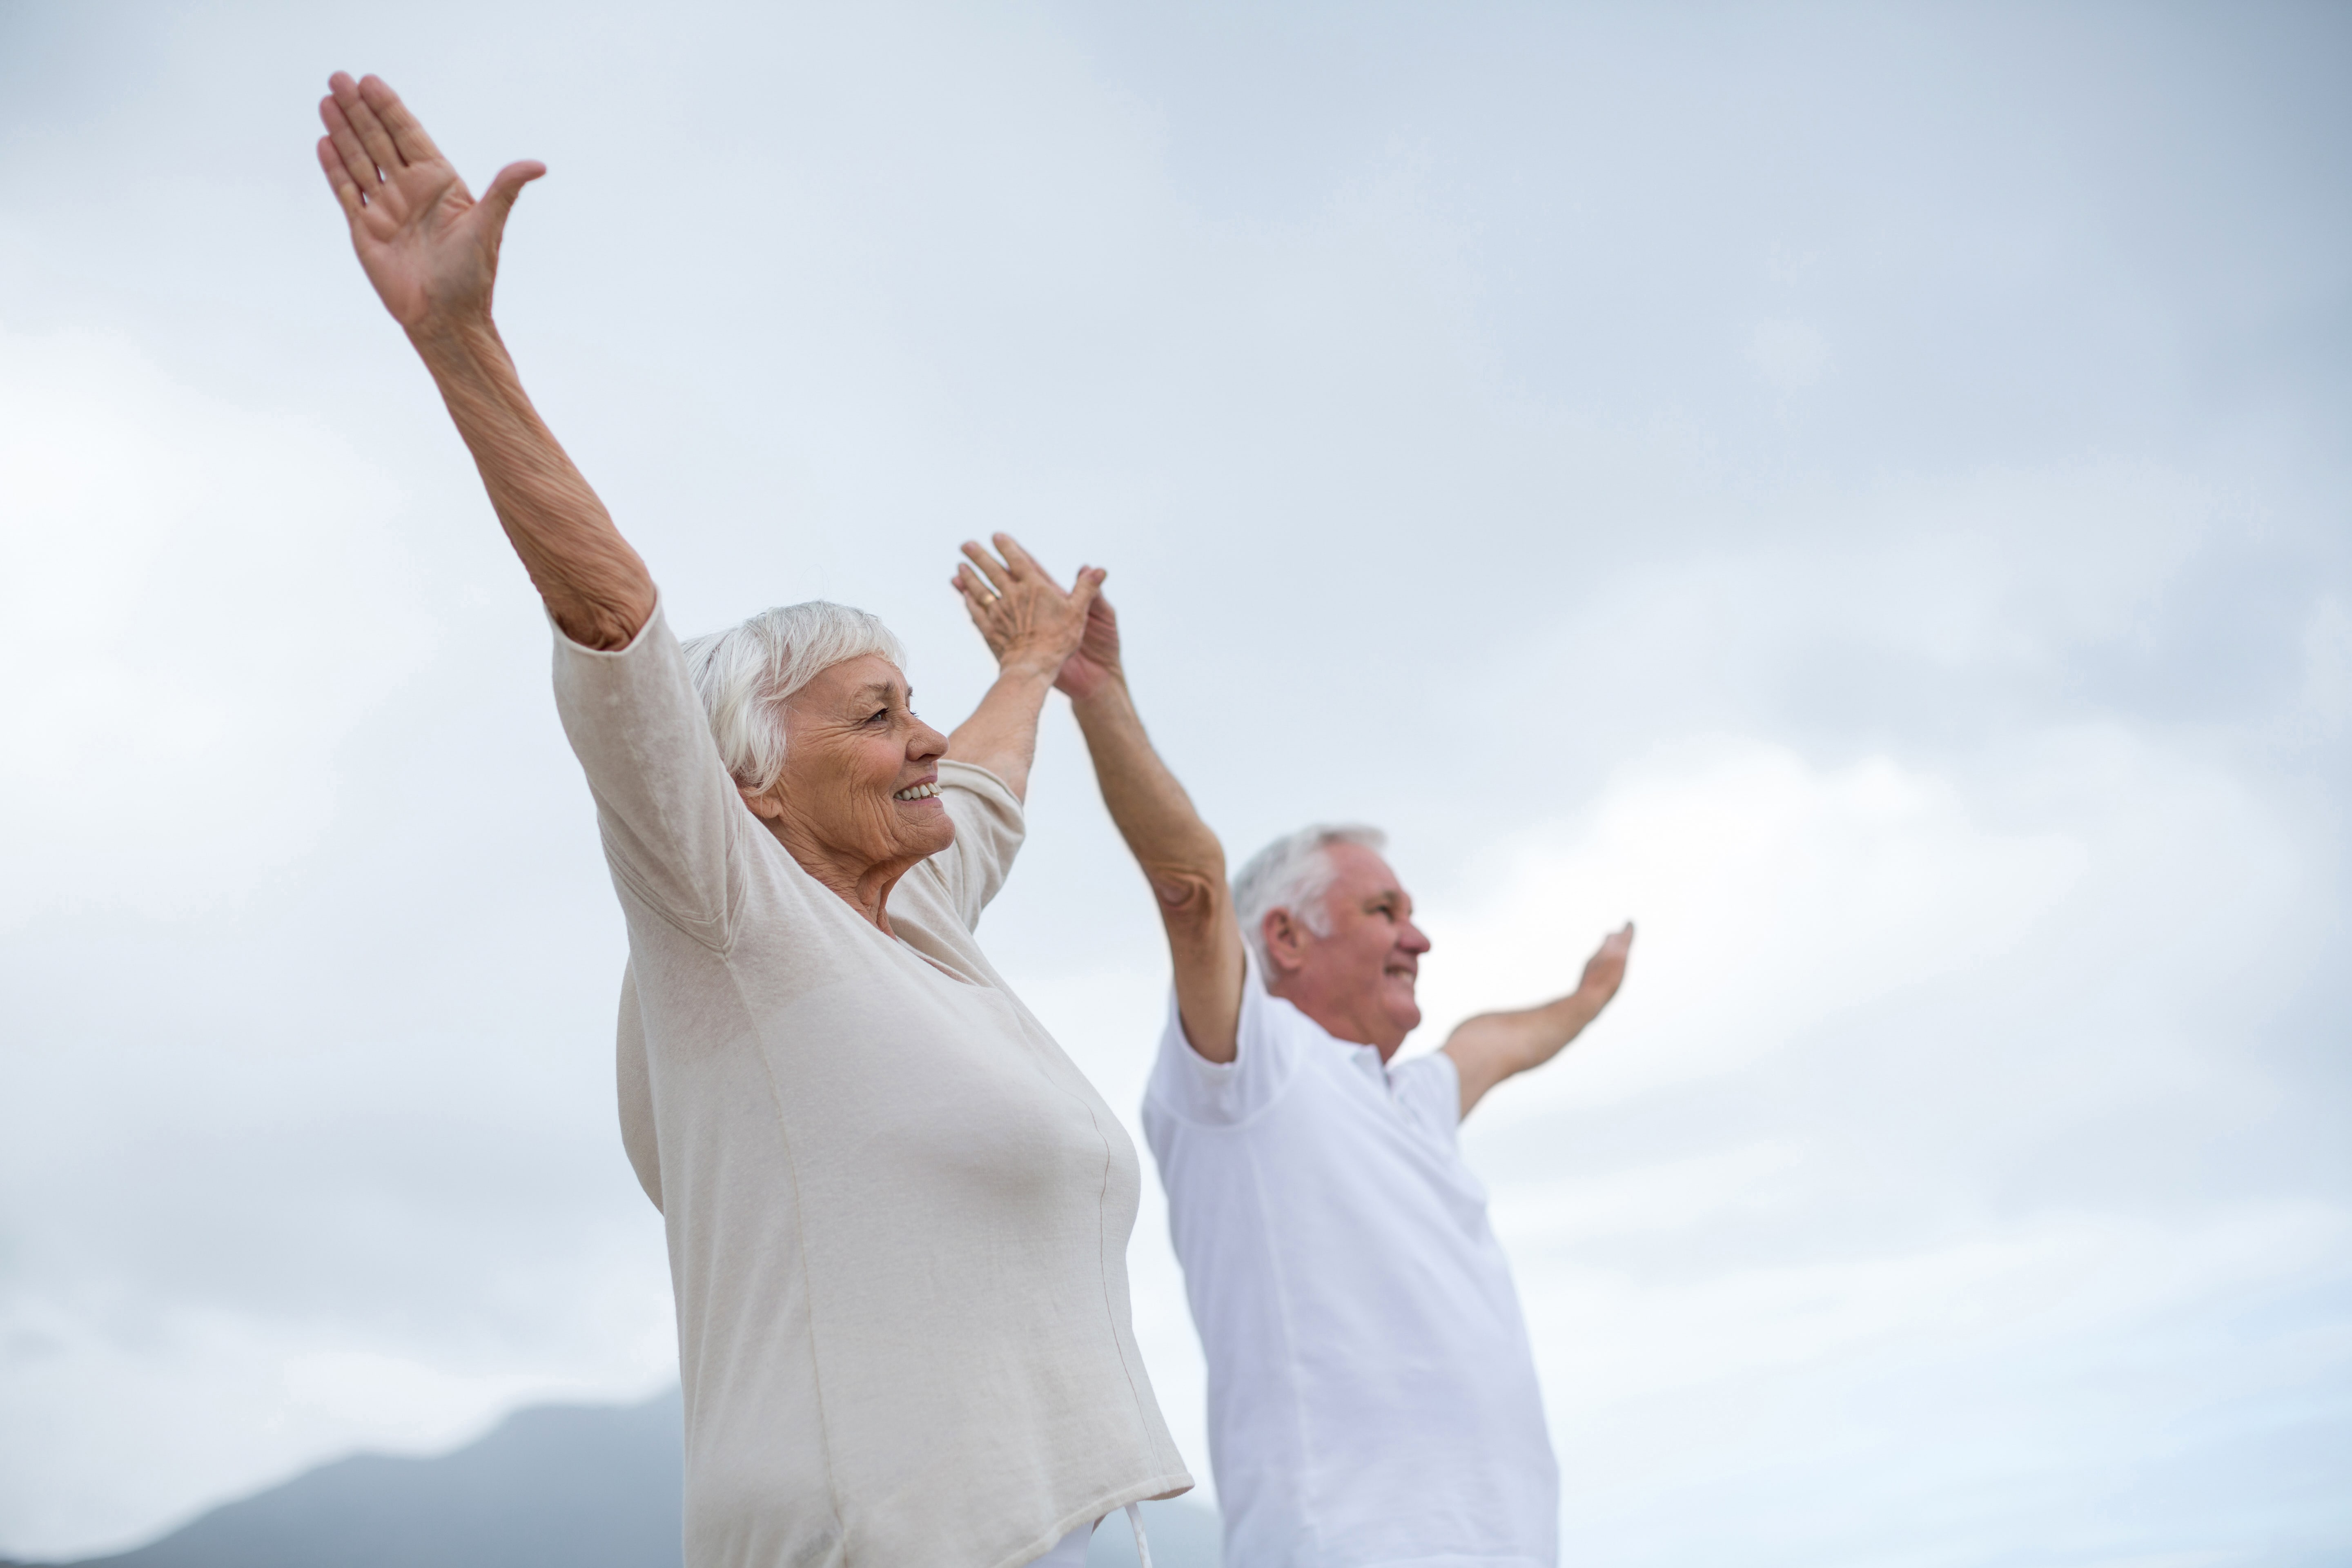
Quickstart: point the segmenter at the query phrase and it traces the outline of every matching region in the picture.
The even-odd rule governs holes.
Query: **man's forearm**
[[[1605,1005],[1605,999],[1595,1000],[1582,989],[1537,1008],[1479,1015],[1465,1021],[1452,1033],[1442,1050],[1454,1062],[1460,1090],[1460,1114],[1465,1117],[1487,1091],[1505,1079],[1549,1062],[1582,1031]]]
[[[656,592],[646,567],[614,525],[605,508],[534,410],[493,323],[487,320],[418,331],[410,333],[476,463],[501,525],[560,628],[584,646],[611,649],[627,646],[652,614]]]
[[[1223,888],[1223,847],[1150,742],[1123,681],[1113,679],[1093,695],[1075,701],[1072,707],[1086,738],[1105,804],[1121,835],[1166,905],[1179,905],[1198,884],[1207,879]]]
[[[1514,1070],[1525,1071],[1545,1065],[1565,1048],[1601,1011],[1601,1004],[1590,1000],[1580,990],[1540,1006],[1512,1013],[1487,1015],[1503,1029],[1509,1043]]]
[[[1235,1060],[1245,968],[1244,947],[1226,880],[1223,847],[1150,742],[1122,679],[1111,679],[1097,692],[1074,703],[1108,809],[1155,894],[1169,940],[1180,1018],[1191,1047],[1204,1059],[1220,1064]]]

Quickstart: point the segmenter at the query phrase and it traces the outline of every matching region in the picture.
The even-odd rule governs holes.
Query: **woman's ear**
[[[773,790],[757,794],[739,786],[739,791],[749,809],[764,820],[773,821],[782,814],[782,804]]]

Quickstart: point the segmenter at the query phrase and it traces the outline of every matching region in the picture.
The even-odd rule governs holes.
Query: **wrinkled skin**
[[[888,659],[871,654],[830,666],[784,703],[786,742],[783,772],[773,788],[745,801],[803,868],[887,931],[885,906],[889,890],[907,870],[953,843],[954,828],[940,797],[898,799],[901,791],[938,783],[938,761],[948,751],[948,740],[914,713],[905,676]]]
[[[1386,1062],[1422,1020],[1416,995],[1418,960],[1433,944],[1412,921],[1412,900],[1385,860],[1368,847],[1341,843],[1327,849],[1337,876],[1324,902],[1328,934],[1318,933],[1286,909],[1268,911],[1264,927],[1271,973],[1266,977],[1268,993],[1288,1000],[1338,1038],[1376,1047]]]

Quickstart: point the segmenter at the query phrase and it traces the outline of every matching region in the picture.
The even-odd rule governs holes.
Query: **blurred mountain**
[[[478,1441],[446,1455],[423,1459],[363,1454],[325,1465],[255,1496],[217,1508],[159,1540],[128,1552],[77,1563],[69,1568],[679,1568],[682,1410],[676,1390],[635,1406],[543,1406],[516,1412]],[[1219,1521],[1207,1508],[1181,1501],[1144,1506],[1156,1568],[1218,1568]],[[1114,1515],[1097,1534],[1087,1568],[1129,1568],[1138,1562],[1124,1515]]]

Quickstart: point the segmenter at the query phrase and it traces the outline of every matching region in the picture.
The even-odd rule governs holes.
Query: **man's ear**
[[[1262,920],[1262,933],[1268,963],[1280,973],[1288,973],[1303,967],[1305,944],[1308,934],[1286,908],[1268,910]]]

